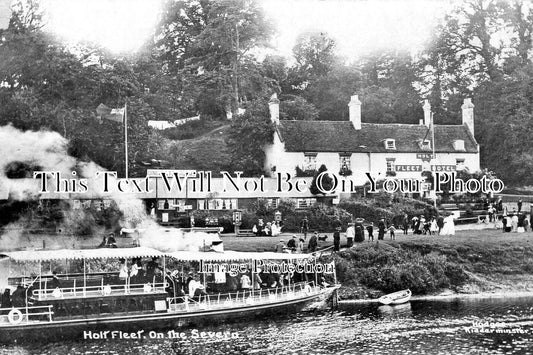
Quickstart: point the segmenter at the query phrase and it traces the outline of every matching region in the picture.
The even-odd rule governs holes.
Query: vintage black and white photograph
[[[533,2],[527,0],[0,0],[0,354],[532,354],[533,346]]]

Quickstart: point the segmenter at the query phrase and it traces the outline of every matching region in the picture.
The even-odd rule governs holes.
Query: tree
[[[336,57],[334,52],[336,45],[335,41],[324,32],[309,32],[301,34],[296,40],[296,44],[293,48],[293,55],[296,61],[298,70],[305,73],[308,78],[313,78],[326,75],[331,69]]]
[[[232,152],[232,164],[231,168],[235,171],[243,171],[245,176],[257,176],[263,174],[265,154],[263,149],[265,145],[273,143],[274,126],[270,119],[268,107],[265,100],[259,100],[249,104],[245,114],[235,117],[232,121],[227,140],[228,149]]]
[[[318,118],[318,111],[314,105],[308,102],[304,98],[297,96],[288,95],[283,97],[285,99],[280,102],[280,113],[281,119],[290,120],[314,120]]]
[[[170,72],[178,74],[183,92],[192,91],[197,98],[197,108],[202,112],[213,115],[220,115],[230,111],[235,112],[239,106],[248,100],[250,86],[254,87],[263,75],[258,75],[255,60],[250,54],[251,49],[266,46],[273,32],[272,28],[255,1],[247,0],[234,0],[189,2],[181,1],[167,1],[158,32],[158,40],[156,44],[160,52],[160,56]]]
[[[324,194],[323,190],[324,191],[330,191],[333,186],[333,179],[327,173],[327,168],[323,163],[319,168],[317,172],[314,176],[310,186],[309,191],[314,195]],[[319,176],[321,176],[321,188],[317,185],[317,181]]]
[[[533,152],[533,147],[531,143],[531,137],[533,133],[533,105],[531,101],[531,96],[533,92],[533,66],[531,63],[498,81],[484,84],[476,89],[476,113],[477,121],[476,136],[480,145],[481,155],[481,165],[493,171],[507,184],[522,186],[533,184],[533,179],[529,172],[533,167],[533,163],[529,157]]]

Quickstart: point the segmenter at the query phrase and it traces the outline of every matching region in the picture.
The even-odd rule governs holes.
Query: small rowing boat
[[[385,295],[379,298],[378,301],[379,302],[385,305],[391,305],[400,304],[404,303],[409,302],[412,294],[410,290],[406,289],[401,291],[396,292]]]

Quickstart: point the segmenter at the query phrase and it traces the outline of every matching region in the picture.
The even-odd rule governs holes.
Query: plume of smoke
[[[75,168],[79,177],[95,178],[96,172],[105,170],[93,162],[79,162],[76,158],[69,156],[67,151],[68,141],[58,133],[46,131],[29,131],[23,132],[9,125],[0,127],[0,140],[3,144],[1,149],[3,154],[0,154],[0,198],[25,201],[39,198],[37,180],[29,179],[8,179],[5,170],[9,163],[16,162],[22,162],[39,167],[44,171],[56,171],[70,177]],[[219,240],[218,236],[205,233],[184,233],[178,229],[170,229],[159,226],[146,212],[143,201],[139,199],[125,196],[118,192],[103,196],[92,196],[102,198],[113,199],[123,215],[120,223],[123,228],[145,230],[141,235],[141,245],[165,251],[190,250],[198,250],[205,246],[210,246],[214,240]],[[10,231],[0,236],[0,247],[4,249],[17,247],[24,238],[23,230],[29,226],[36,227],[26,218],[21,218],[17,223],[9,226]],[[84,218],[82,210],[74,210],[70,208],[64,212],[65,221],[62,227],[66,230],[73,230],[77,223]],[[66,242],[59,237],[53,247],[71,247],[78,244],[74,241]],[[30,242],[30,247],[39,248]]]
[[[68,141],[58,133],[47,131],[27,131],[23,132],[10,125],[0,127],[0,141],[2,144],[0,159],[0,196],[8,194],[11,199],[18,200],[27,200],[35,197],[37,184],[30,184],[27,182],[19,180],[9,179],[6,174],[6,168],[10,162],[22,162],[41,167],[42,170],[55,171],[59,171],[66,174],[70,174],[77,162],[75,158],[67,154]]]

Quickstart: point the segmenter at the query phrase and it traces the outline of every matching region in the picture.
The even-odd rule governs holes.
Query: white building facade
[[[264,168],[267,173],[287,172],[291,175],[304,172],[310,174],[324,164],[330,173],[345,176],[361,186],[368,181],[367,172],[377,179],[381,179],[391,175],[401,178],[409,178],[420,179],[423,171],[455,171],[467,169],[470,173],[480,170],[479,146],[474,137],[474,106],[469,98],[464,100],[462,118],[462,125],[431,125],[431,108],[426,99],[424,106],[424,119],[418,124],[377,124],[361,122],[361,103],[357,95],[353,95],[349,104],[349,121],[303,121],[279,120],[279,102],[275,96],[269,101],[271,118],[277,127],[273,143],[265,147],[266,160]]]

